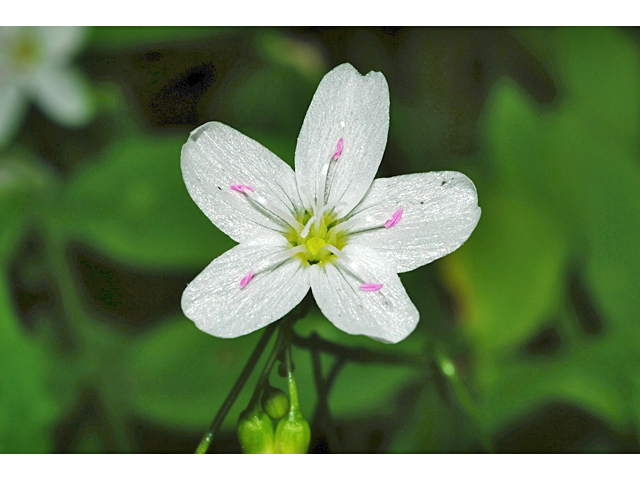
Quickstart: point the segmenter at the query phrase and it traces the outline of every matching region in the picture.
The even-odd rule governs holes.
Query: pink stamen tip
[[[337,160],[341,154],[343,150],[343,138],[340,138],[337,144],[336,151],[333,156],[333,160]]]
[[[365,284],[363,284],[359,286],[360,290],[367,292],[372,292],[380,290],[383,286],[383,284],[382,284],[363,283]]]
[[[246,191],[250,191],[253,192],[254,188],[248,185],[234,184],[233,184],[229,187],[233,190],[242,193],[246,193]]]
[[[251,281],[254,276],[254,272],[255,271],[251,270],[250,271],[240,282],[240,288],[242,289]]]
[[[391,218],[384,223],[384,227],[387,228],[393,227],[395,225],[401,220],[403,212],[403,208],[401,208],[394,212]]]

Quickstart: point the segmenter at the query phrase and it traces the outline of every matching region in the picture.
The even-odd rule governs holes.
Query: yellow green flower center
[[[307,236],[302,238],[302,232],[297,232],[292,227],[286,236],[292,248],[302,245],[306,247],[304,251],[295,255],[305,265],[322,264],[326,262],[333,261],[337,258],[330,250],[327,246],[331,246],[341,250],[347,243],[347,235],[342,231],[337,231],[333,228],[340,223],[332,213],[324,213],[319,222],[314,220],[310,226]],[[314,213],[307,212],[295,219],[305,226],[312,217]]]
[[[37,63],[41,56],[41,47],[31,31],[26,30],[18,35],[13,42],[12,57],[14,62],[18,68],[29,68]]]

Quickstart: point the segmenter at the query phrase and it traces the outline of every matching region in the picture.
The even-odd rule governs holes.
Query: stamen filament
[[[310,230],[311,224],[315,221],[316,217],[314,214],[308,221],[300,234],[301,239],[302,238],[306,238]]]
[[[306,252],[307,250],[305,245],[299,245],[299,246],[279,252],[273,255],[259,264],[255,269],[250,270],[248,274],[240,280],[240,288],[242,289],[257,275],[275,267],[297,254]]]
[[[377,284],[364,281],[354,261],[351,259],[343,252],[332,245],[328,244],[323,247],[338,257],[343,266],[362,284],[358,287],[363,291],[372,292],[379,290],[383,287],[383,284]]]
[[[316,192],[316,198],[314,212],[317,216],[316,223],[316,228],[319,228],[319,217],[320,219],[322,214],[318,213],[324,204],[325,198],[325,194],[326,182],[329,168],[332,160],[337,160],[340,156],[342,154],[344,142],[343,138],[340,138],[337,144],[335,153],[325,160],[320,173],[320,183],[318,184],[318,188]]]
[[[278,207],[255,191],[253,187],[247,185],[233,184],[229,186],[233,190],[244,194],[256,203],[263,207],[263,208],[284,221],[297,231],[304,226],[294,218],[291,213]]]

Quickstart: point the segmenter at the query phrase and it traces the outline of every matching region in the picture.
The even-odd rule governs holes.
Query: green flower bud
[[[307,453],[309,447],[311,434],[309,424],[304,418],[299,410],[292,408],[287,415],[278,422],[275,433],[274,443],[275,453],[290,454],[302,454]]]
[[[285,392],[277,388],[269,387],[264,392],[262,398],[262,409],[274,420],[278,420],[285,416],[285,415],[289,409],[289,399]]]
[[[274,430],[272,420],[265,412],[258,408],[246,409],[240,416],[238,424],[238,437],[243,453],[252,454],[269,454],[274,453]]]

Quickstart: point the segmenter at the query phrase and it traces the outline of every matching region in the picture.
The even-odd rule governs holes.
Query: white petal
[[[10,84],[0,87],[0,147],[2,147],[10,141],[18,130],[24,114],[26,105],[25,99],[19,90],[15,85]]]
[[[187,286],[182,296],[182,308],[185,315],[195,323],[198,328],[212,335],[225,338],[232,338],[253,332],[281,318],[296,306],[305,296],[309,289],[309,275],[308,268],[303,268],[300,261],[295,258],[288,260],[272,270],[257,274],[244,288],[240,289],[240,281],[264,259],[284,250],[288,242],[283,237],[276,235],[266,235],[241,243],[217,258]]]
[[[44,62],[49,63],[63,64],[70,61],[73,55],[77,54],[85,39],[86,28],[78,26],[43,26],[33,28],[33,34],[39,38],[39,43],[43,51]]]
[[[384,76],[378,72],[371,72],[365,76],[360,75],[356,69],[348,64],[343,64],[330,71],[322,80],[314,96],[305,118],[298,140],[295,154],[296,176],[301,194],[312,202],[321,179],[321,171],[325,161],[335,153],[339,139],[343,137],[343,150],[341,156],[331,163],[325,192],[329,190],[327,202],[341,202],[338,211],[339,216],[345,215],[360,201],[370,186],[378,169],[386,145],[389,123],[389,90]]]
[[[408,296],[398,276],[388,264],[373,249],[348,245],[342,250],[362,273],[358,273],[362,278],[355,278],[340,260],[323,266],[315,265],[311,267],[310,281],[314,297],[323,314],[337,327],[350,334],[362,334],[389,343],[397,343],[410,334],[416,326],[419,319],[419,313]],[[359,288],[363,281],[370,283],[384,284],[380,290],[371,292],[363,291]]]
[[[32,94],[44,112],[56,121],[65,126],[74,127],[83,125],[89,120],[92,114],[92,108],[89,96],[89,88],[83,76],[72,69],[56,68],[52,67],[36,71],[29,79]]]
[[[349,243],[355,245],[366,245],[372,247],[400,272],[410,271],[454,251],[466,241],[478,222],[481,213],[474,184],[469,178],[459,172],[430,172],[375,180],[371,189],[349,217],[357,225],[350,231],[357,232],[349,236]],[[404,208],[401,220],[391,228],[384,228],[380,218],[390,217],[400,208]]]
[[[230,185],[237,184],[248,185],[278,208],[290,212],[301,206],[296,187],[294,172],[286,163],[260,144],[228,126],[217,122],[210,122],[195,129],[182,149],[181,166],[185,184],[191,196],[199,207],[217,227],[236,241],[240,242],[258,235],[283,230],[283,222],[265,214],[243,194],[230,189]]]

